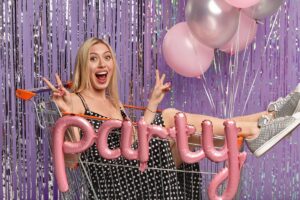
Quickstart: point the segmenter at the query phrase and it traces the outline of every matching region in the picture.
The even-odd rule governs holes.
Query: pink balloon
[[[133,134],[133,129],[131,121],[123,121],[122,130],[121,140],[120,144],[121,148],[121,152],[124,157],[129,160],[137,160],[138,158],[138,150],[135,150],[131,148],[131,147],[133,140],[132,136]]]
[[[210,184],[208,189],[208,193],[209,199],[216,200],[228,200],[233,199],[238,189],[239,182],[240,178],[240,172],[246,158],[246,153],[239,154],[239,151],[237,145],[237,139],[238,129],[233,121],[224,121],[225,129],[225,133],[227,142],[228,154],[228,169],[227,167],[220,171],[213,179]],[[226,189],[220,197],[218,194],[218,187],[228,178]]]
[[[228,166],[221,171],[214,177],[209,186],[208,191],[209,198],[222,200],[234,198],[237,190],[240,178],[240,172],[246,158],[246,153],[239,153],[237,142],[238,129],[233,121],[227,121],[224,123],[225,129],[225,134],[226,142],[224,148],[220,150],[216,150],[213,145],[213,133],[212,124],[209,120],[202,123],[203,140],[202,138],[203,149],[193,152],[189,150],[188,141],[188,137],[195,132],[195,128],[187,124],[187,120],[184,113],[177,113],[175,117],[175,128],[166,129],[160,126],[146,124],[142,117],[138,123],[138,150],[131,149],[132,139],[132,124],[130,121],[110,120],[103,123],[99,129],[98,139],[89,122],[83,118],[75,116],[66,116],[59,119],[54,126],[53,137],[53,150],[55,174],[60,192],[65,192],[69,190],[65,169],[64,157],[64,153],[79,153],[84,151],[90,147],[97,138],[97,147],[101,156],[107,159],[114,159],[118,157],[122,154],[129,159],[138,159],[140,162],[140,170],[143,171],[147,169],[147,163],[149,159],[149,142],[152,137],[158,137],[163,139],[170,138],[176,138],[179,154],[183,161],[187,163],[194,163],[199,161],[206,156],[213,161],[218,162],[228,159]],[[108,148],[107,139],[109,134],[112,129],[122,127],[121,147],[113,150]],[[83,130],[83,136],[81,140],[75,143],[64,141],[65,133],[70,126],[76,126]],[[221,196],[218,195],[218,188],[227,178],[227,185],[225,190]]]
[[[241,11],[239,21],[239,25],[237,31],[231,40],[226,44],[222,47],[219,49],[221,50],[228,53],[233,54],[236,52],[243,50],[250,44],[253,42],[256,35],[257,30],[257,26],[256,21],[246,15],[242,12]]]
[[[90,147],[94,143],[96,136],[94,132],[93,128],[89,122],[83,118],[76,116],[64,116],[56,121],[52,134],[53,140],[53,152],[54,164],[55,174],[57,181],[58,187],[61,192],[65,192],[69,190],[65,168],[64,153],[78,153],[82,152]],[[67,129],[73,126],[79,127],[83,132],[83,137],[79,142],[71,143],[73,142],[64,141],[65,134]]]
[[[186,22],[181,22],[172,27],[167,33],[164,38],[163,44],[162,46],[163,54],[167,64],[175,71],[183,76],[190,77],[198,77],[204,73],[209,67],[213,59],[214,55],[214,50],[202,44],[196,39],[195,39],[190,30]]]
[[[169,134],[168,138],[175,141],[176,143],[176,128],[174,127],[170,128],[169,128],[166,130],[170,133]]]
[[[259,3],[260,0],[225,0],[227,3],[235,7],[240,8],[246,8],[254,5],[258,3]]]
[[[98,131],[97,146],[99,153],[103,158],[108,159],[114,159],[118,158],[121,154],[121,152],[120,148],[115,148],[117,149],[111,150],[108,146],[108,136],[112,130],[117,128],[121,128],[122,124],[122,121],[118,120],[110,120],[106,121],[100,126]]]
[[[224,161],[228,158],[228,154],[227,143],[225,142],[224,146],[221,150],[217,150],[214,145],[213,140],[213,126],[211,121],[206,120],[202,122],[202,144],[204,152],[207,158],[215,162],[219,162]]]
[[[148,125],[148,142],[150,142],[150,139],[153,137],[157,137],[161,139],[165,139],[168,138],[169,134],[166,128],[162,127],[163,126],[153,125]]]
[[[177,113],[175,117],[175,124],[177,135],[176,133],[177,138],[176,138],[178,149],[179,154],[183,162],[191,164],[191,163],[195,163],[200,161],[201,160],[205,157],[204,151],[202,149],[195,152],[192,152],[189,148],[188,141],[188,137],[195,132],[195,128],[191,126],[187,125],[187,121],[186,117],[184,113]]]
[[[146,170],[147,168],[147,163],[149,159],[149,145],[148,140],[147,125],[143,118],[141,118],[138,122],[138,155],[140,163],[139,170],[142,172]]]
[[[169,135],[169,134],[166,128],[160,126],[154,125],[148,125],[144,120],[144,118],[141,118],[138,123],[138,150],[139,154],[138,155],[140,163],[140,168],[139,166],[140,171],[144,172],[147,168],[147,163],[149,159],[149,141],[150,141],[152,137],[158,137],[164,139],[166,139]]]

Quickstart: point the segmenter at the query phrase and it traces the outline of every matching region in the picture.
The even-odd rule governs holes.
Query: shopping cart
[[[52,141],[51,132],[52,132],[56,121],[65,115],[76,115],[72,113],[61,113],[55,103],[50,99],[41,98],[41,94],[50,90],[45,87],[44,87],[27,90],[17,89],[16,96],[21,99],[26,101],[30,101],[33,103],[37,121],[40,128],[43,129],[48,136],[48,141],[49,149],[52,153]],[[90,173],[86,167],[84,161],[83,162],[79,156],[79,167],[66,167],[66,171],[69,188],[68,192],[60,192],[61,199],[89,199],[88,186],[93,188],[93,184],[91,180]],[[203,194],[202,198],[207,200],[207,185],[220,170],[228,165],[224,162],[216,163],[207,160],[199,162],[201,171],[193,171],[189,168],[175,169],[159,169],[150,167],[146,170],[155,170],[159,171],[164,170],[172,171],[181,174],[185,177],[186,174],[192,174],[201,176],[202,182],[202,187],[198,189]],[[225,191],[228,185],[224,180],[220,180],[225,183],[223,183],[216,189],[216,193],[221,193]],[[123,107],[136,110],[143,110],[146,108],[126,105]],[[243,138],[238,136],[238,145],[240,149],[243,144]],[[139,168],[139,165],[131,166],[124,166],[120,165],[119,167]],[[193,149],[201,148],[199,144],[189,144],[195,148]],[[71,133],[69,129],[67,135],[69,135],[68,140],[72,140]],[[108,163],[93,163],[96,165],[111,165]],[[78,116],[86,118],[96,118],[91,116],[79,115]],[[63,85],[68,88],[72,87],[70,83]],[[135,112],[131,112],[131,115],[140,115]],[[217,140],[224,140],[224,138],[214,138]],[[107,120],[102,118],[98,118],[98,120]],[[115,167],[115,164],[110,164]]]

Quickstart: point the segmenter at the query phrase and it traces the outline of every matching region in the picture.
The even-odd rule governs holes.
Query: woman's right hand
[[[72,100],[71,93],[65,88],[64,87],[60,78],[57,73],[55,76],[57,84],[57,88],[47,79],[44,77],[43,76],[43,80],[48,86],[52,91],[52,99],[57,105],[61,112],[72,112]]]

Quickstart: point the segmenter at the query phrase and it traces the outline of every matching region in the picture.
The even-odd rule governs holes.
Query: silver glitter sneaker
[[[283,99],[282,97],[275,101],[276,102],[271,102],[268,106],[267,110],[270,112],[274,112],[274,118],[289,116],[293,115],[295,113],[300,112],[300,88],[300,83],[299,83],[293,92],[289,94],[285,97]]]
[[[262,127],[267,125],[267,124],[274,118],[269,115],[263,115],[258,119],[258,123],[257,124],[259,128],[263,128]]]
[[[295,115],[283,117],[272,120],[266,125],[261,127],[259,135],[256,138],[252,139],[246,139],[246,142],[249,149],[254,155],[258,157],[262,155],[270,149],[281,140],[295,129],[300,123],[300,112],[293,114]]]
[[[269,123],[269,121],[273,120],[273,119],[281,117],[290,116],[294,114],[295,113],[300,112],[300,83],[299,83],[293,92],[292,92],[285,97],[286,98],[281,97],[275,101],[270,103],[267,108],[268,112],[274,112],[274,116],[268,115],[263,115],[259,118],[258,123],[258,127],[260,128],[264,126]]]

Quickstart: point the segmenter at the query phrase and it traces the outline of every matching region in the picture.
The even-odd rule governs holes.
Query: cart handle
[[[39,93],[40,93],[52,90],[46,86],[42,87],[27,90],[23,89],[17,89],[16,92],[16,97],[26,101],[30,100]],[[68,115],[79,116],[85,118],[100,120],[108,120],[111,118],[103,118],[81,114],[77,114],[64,112],[63,115]],[[125,109],[126,108],[140,110],[145,110],[148,108],[144,107],[131,105],[124,104]],[[238,146],[240,149],[243,144],[244,138],[242,135],[242,133],[239,133],[237,143],[238,141]],[[67,88],[71,88],[72,86],[72,82],[70,81],[62,85]],[[159,113],[163,112],[160,110],[155,111],[158,113]],[[138,123],[134,122],[133,121],[133,125],[135,125]]]
[[[37,93],[47,92],[52,90],[46,86],[43,86],[43,87],[31,89],[26,90],[24,89],[17,89],[16,92],[16,97],[17,97],[23,100],[27,101],[31,99],[32,98],[37,95]],[[126,104],[124,104],[125,109],[126,108],[140,110],[144,110],[148,109],[146,107],[130,105]],[[71,88],[72,86],[72,82],[70,81],[65,84],[62,85],[67,88]],[[162,112],[162,110],[158,110],[155,112],[160,113]],[[57,87],[59,86],[54,86]]]
[[[16,97],[20,98],[21,99],[26,101],[29,100],[35,96],[39,93],[48,92],[46,91],[51,91],[51,90],[48,86],[44,86],[42,87],[31,89],[26,90],[24,89],[17,89],[16,92]],[[67,88],[71,88],[72,86],[72,82],[68,81],[70,82],[68,82],[66,83],[62,85]],[[59,87],[57,86],[56,86],[54,87]]]

